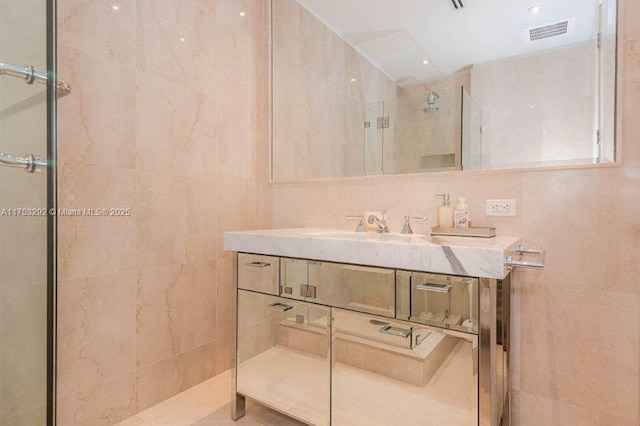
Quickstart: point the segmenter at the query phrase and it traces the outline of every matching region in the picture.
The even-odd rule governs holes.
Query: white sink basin
[[[310,236],[331,238],[346,239],[360,239],[383,240],[396,240],[400,241],[404,240],[408,240],[412,237],[419,237],[415,234],[408,235],[406,234],[384,233],[339,231],[324,231],[322,232],[312,232],[304,234]]]

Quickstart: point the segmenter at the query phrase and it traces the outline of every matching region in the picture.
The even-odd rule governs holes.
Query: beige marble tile
[[[274,227],[329,227],[335,224],[332,215],[330,219],[328,215],[335,211],[333,207],[329,207],[331,204],[329,196],[330,189],[329,185],[311,184],[305,185],[303,184],[279,185],[273,187],[273,223]],[[355,231],[358,221],[352,223],[345,220],[345,224],[339,227],[346,229],[352,226]],[[359,211],[352,211],[348,210],[352,206],[344,206],[347,210],[344,214],[359,214]],[[303,195],[304,200],[300,198]]]
[[[640,81],[630,81],[625,83],[625,90],[621,93],[623,107],[622,112],[622,123],[621,127],[618,131],[622,133],[622,140],[633,140],[640,132],[640,120],[635,119],[640,115]],[[636,143],[626,143],[620,148],[623,164],[627,166],[640,167],[640,146]]]
[[[630,271],[637,271],[640,267],[640,247],[635,244],[640,218],[627,207],[640,205],[640,177],[623,169],[609,169],[597,171],[562,171],[539,174],[523,175],[522,225],[522,235],[526,238],[525,243],[545,247],[547,251],[546,267],[542,279],[560,282],[563,288],[584,288],[585,282],[600,282],[600,289],[627,292],[638,292],[637,284]],[[572,206],[570,211],[563,206]]]
[[[640,40],[633,39],[623,41],[623,56],[622,60],[624,81],[636,81],[640,80]]]
[[[142,269],[138,272],[137,283],[136,306],[137,335],[136,340],[136,363],[139,369],[215,340],[216,334],[216,266],[215,262],[202,263],[178,265]]]
[[[315,424],[328,424],[329,403],[328,392],[318,392],[324,389],[328,390],[330,386],[327,360],[321,358],[286,350],[280,347],[274,347],[240,364],[238,368],[238,391],[246,395],[260,400],[275,408],[289,412],[296,416],[294,407],[303,401],[316,395],[324,395],[324,399],[316,402],[315,410],[308,412],[309,416],[299,419]]]
[[[59,192],[58,207],[68,209],[110,209],[131,208],[131,216],[96,216],[90,217],[58,216],[58,278],[62,279],[114,273],[131,270],[136,267],[135,250],[135,217],[137,213],[134,206],[135,172],[131,170],[83,166],[76,166],[65,164],[59,171]]]
[[[132,68],[120,65],[110,61],[97,58],[87,53],[61,46],[58,51],[58,71],[72,86],[72,92],[60,100],[58,125],[59,139],[59,161],[63,163],[67,162],[75,164],[112,166],[122,168],[133,168],[135,164],[135,81]]]
[[[135,38],[136,6],[136,1],[117,1],[101,0],[97,1],[81,0],[63,0],[57,3],[57,29],[59,36],[57,42],[65,45],[117,63],[133,65],[135,57],[135,45],[130,41]]]
[[[94,386],[101,382],[133,372],[135,368],[135,348],[136,344],[135,325],[136,273],[132,271],[106,276],[58,281],[57,356],[57,392],[60,397],[65,396],[73,392]]]
[[[472,370],[467,353],[455,351],[445,362],[426,387],[419,387],[338,363],[333,370],[331,393],[333,424],[364,424],[379,425],[400,424],[407,425],[474,424],[474,414],[470,408],[477,399],[468,393],[471,376],[465,377]],[[275,347],[241,364],[239,370],[239,389],[270,405],[314,424],[323,424],[328,413],[322,409],[329,399],[329,386],[325,384],[326,377],[321,371],[327,368],[326,360],[280,347]],[[302,383],[298,381],[301,374],[308,379]],[[312,372],[321,374],[308,374]]]
[[[538,395],[575,405],[616,415],[626,419],[637,419],[638,401],[638,383],[624,378],[638,376],[639,355],[637,342],[628,337],[638,335],[638,295],[605,291],[595,293],[590,289],[564,289],[559,282],[547,281],[543,284],[524,281],[523,286],[527,303],[522,308],[522,327],[520,331],[524,337],[521,342],[521,388]],[[575,392],[576,389],[589,389],[589,392]],[[555,308],[554,304],[561,305],[562,309]],[[552,352],[547,348],[559,348]]]
[[[640,22],[640,4],[634,0],[626,0],[620,3],[622,7],[619,6],[618,13],[622,13],[623,19],[622,18],[623,40],[640,39],[640,25],[637,24]]]
[[[232,104],[220,109],[218,117],[219,129],[219,142],[218,175],[221,180],[248,181],[256,182],[262,179],[262,163],[261,116],[250,109]]]
[[[161,424],[197,424],[202,419],[228,404],[231,386],[227,373],[224,377],[216,377],[208,380],[174,396],[167,400],[140,413],[136,417],[150,424],[160,425]],[[223,382],[229,386],[221,386],[220,382]],[[226,418],[219,420],[229,420]]]
[[[217,163],[218,125],[217,105],[215,99],[194,91],[156,78],[149,74],[136,72],[136,82],[135,147],[138,171],[153,171],[186,176],[215,176]],[[240,144],[235,139],[233,146],[240,148],[248,144],[243,140]],[[237,126],[237,122],[226,124]]]
[[[137,230],[137,254],[139,267],[149,267],[176,264],[202,262],[216,259],[216,231],[218,200],[216,196],[216,185],[206,178],[185,177],[155,172],[140,172],[137,176],[137,207],[138,211]]]
[[[216,338],[230,335],[235,333],[235,320],[236,290],[235,283],[233,280],[233,258],[225,257],[218,260],[216,291]]]
[[[0,218],[0,248],[2,252],[0,259],[0,287],[29,284],[46,281],[47,261],[47,246],[46,233],[47,219],[45,215],[35,216],[11,216],[3,214]],[[0,210],[13,208],[46,209],[46,177],[42,174],[35,174],[27,177],[22,171],[17,169],[3,168],[0,172],[0,201],[3,205]]]
[[[137,370],[136,375],[136,387],[138,410],[144,410],[213,376],[215,369],[215,343],[208,343]]]
[[[135,391],[135,373],[130,373],[99,384],[90,388],[76,391],[57,400],[57,424],[73,426],[79,425],[94,426],[109,426],[134,415],[137,410]]]
[[[215,374],[221,374],[236,366],[235,365],[235,361],[236,357],[235,352],[235,331],[233,334],[229,334],[221,337],[217,337],[215,344],[215,354],[216,358],[215,367]]]
[[[232,252],[224,251],[223,244],[223,233],[226,231],[258,229],[261,225],[261,190],[262,186],[258,184],[239,182],[219,181],[218,186],[218,232],[217,236],[218,248],[218,257],[232,258]]]
[[[602,412],[588,407],[581,407],[563,402],[524,392],[516,393],[517,402],[516,406],[518,411],[514,413],[513,421],[517,424],[524,426],[546,424],[569,425],[625,425],[629,426],[637,424],[637,420],[632,420],[623,418],[611,413]]]
[[[2,288],[0,296],[0,378],[0,402],[0,419],[16,415],[44,405],[46,400],[46,284],[33,284]]]
[[[210,95],[215,95],[216,91],[212,77],[216,71],[216,30],[217,26],[215,18],[209,13],[190,2],[175,0],[137,0],[136,53],[136,63],[137,69],[177,84],[197,90]]]
[[[2,419],[0,419],[0,426],[25,426],[42,424],[46,424],[46,406],[43,405],[37,408],[26,411],[14,416]]]
[[[2,148],[5,152],[25,154],[30,153],[46,158],[46,137],[47,127],[46,118],[47,114],[44,96],[46,91],[41,88],[27,85],[15,78],[10,80],[7,79],[0,81],[0,103],[3,108],[12,106],[31,97],[40,97],[40,103],[19,113],[3,117],[0,127],[3,137]],[[6,176],[13,175],[16,180],[19,176],[24,185],[27,181],[32,185],[38,181],[43,186],[45,179],[42,174],[34,174],[28,177],[13,170],[6,170]],[[32,192],[19,194],[14,189],[13,195],[25,196]],[[4,50],[0,46],[0,51]]]
[[[5,0],[0,6],[0,16],[2,21],[22,28],[31,32],[43,34],[46,30],[46,3],[36,0]]]
[[[0,31],[0,50],[6,62],[23,65],[28,64],[44,72],[47,68],[46,57],[46,35],[42,32],[32,32],[23,27],[3,22]],[[16,78],[5,78],[0,83],[2,91],[1,104],[3,109],[36,94],[41,91],[46,91],[45,86],[33,85],[28,85]],[[40,114],[29,108],[27,114],[18,114],[18,116],[28,116],[34,124],[33,117]],[[6,126],[6,118],[3,118],[2,127]],[[44,147],[44,140],[39,143]]]
[[[232,26],[241,30],[249,36],[260,42],[262,38],[262,31],[263,7],[266,7],[266,3],[261,0],[215,0],[216,4],[216,15],[218,19]]]
[[[215,33],[216,51],[215,55],[216,67],[209,84],[215,84],[215,95],[217,100],[225,105],[238,104],[255,111],[262,107],[262,43],[248,36],[241,30],[218,19]]]
[[[229,370],[227,371],[138,414],[118,424],[118,426],[161,425],[181,426],[194,425],[262,425],[293,426],[302,424],[294,420],[256,403],[251,400],[247,400],[247,414],[236,422],[230,419],[231,378]]]

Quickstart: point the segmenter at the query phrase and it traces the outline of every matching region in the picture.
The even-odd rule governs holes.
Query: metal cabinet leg
[[[234,392],[231,403],[231,418],[235,421],[239,419],[245,415],[245,407],[246,399],[244,396]]]

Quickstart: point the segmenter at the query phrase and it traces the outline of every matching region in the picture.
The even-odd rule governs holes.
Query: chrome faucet
[[[359,222],[355,231],[356,232],[366,232],[364,226],[363,220],[364,216],[364,214],[354,215],[355,214],[350,214],[345,216],[346,218],[355,219],[359,219]]]
[[[375,214],[371,214],[368,216],[367,221],[370,225],[376,224],[377,226],[377,232],[380,233],[388,233],[389,231],[386,221],[385,214],[386,216],[386,209],[381,212],[382,217],[380,218],[376,215]]]
[[[404,225],[401,234],[413,234],[413,232],[412,228],[410,224],[410,220],[412,219],[426,221],[428,217],[408,216],[404,216]]]

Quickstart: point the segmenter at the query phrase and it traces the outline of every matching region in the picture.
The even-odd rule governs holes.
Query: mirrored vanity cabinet
[[[245,399],[249,398],[305,423],[315,425],[509,425],[509,356],[510,276],[507,268],[501,278],[405,268],[368,266],[317,259],[243,252],[235,252],[235,278],[237,293],[237,317],[236,362],[232,419],[237,420],[245,414]]]

